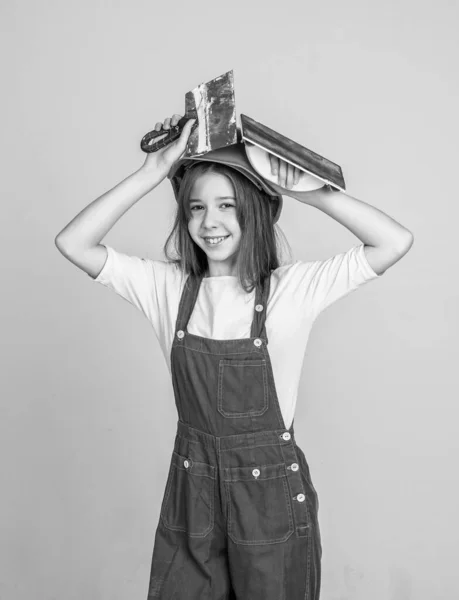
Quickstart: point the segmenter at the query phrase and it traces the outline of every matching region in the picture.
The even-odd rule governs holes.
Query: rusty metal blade
[[[345,183],[341,167],[337,164],[303,146],[246,115],[241,114],[242,137],[245,142],[249,142],[289,163],[326,184],[341,191],[345,192]],[[269,161],[266,161],[266,167],[260,175],[276,183],[277,177],[272,175]],[[251,158],[251,151],[248,147],[247,157]],[[314,188],[308,187],[309,184],[305,183],[305,190]]]
[[[185,95],[185,117],[197,119],[198,126],[191,134],[188,140],[187,149],[182,158],[202,155],[210,151],[236,143],[237,139],[236,112],[233,69],[206,83],[202,83]]]

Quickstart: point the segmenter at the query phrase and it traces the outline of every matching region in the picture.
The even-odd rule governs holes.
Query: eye
[[[224,203],[219,206],[224,206],[235,207],[235,205],[233,204],[228,203]],[[195,208],[200,208],[203,206],[201,205],[192,205],[194,206],[189,209],[192,211],[194,211]]]

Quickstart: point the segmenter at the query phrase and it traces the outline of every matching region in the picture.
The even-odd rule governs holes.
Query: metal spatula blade
[[[273,183],[277,183],[277,176],[271,173],[269,154],[272,154],[300,169],[301,173],[299,182],[292,187],[292,191],[307,191],[319,188],[325,184],[330,186],[334,189],[345,192],[345,183],[341,167],[335,163],[264,125],[241,113],[242,135],[244,142],[250,142],[245,147],[247,156],[255,170],[264,178]]]
[[[232,70],[206,83],[201,84],[185,95],[185,117],[190,118],[197,118],[198,126],[196,130],[191,133],[184,157],[199,156],[213,150],[236,143],[237,139],[236,113],[233,70]]]
[[[166,146],[179,138],[186,123],[190,119],[196,119],[191,131],[186,150],[183,157],[199,156],[208,152],[237,142],[236,109],[235,102],[233,70],[232,70],[206,83],[202,83],[185,95],[185,114],[179,122],[168,130],[152,131],[146,134],[141,140],[141,149],[146,153],[154,152]]]

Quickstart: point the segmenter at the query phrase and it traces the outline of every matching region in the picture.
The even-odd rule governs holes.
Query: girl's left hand
[[[322,193],[323,187],[307,191],[294,191],[289,189],[298,182],[300,178],[301,170],[271,154],[269,154],[271,165],[271,172],[278,175],[278,184],[268,181],[269,185],[280,195],[289,196],[303,203],[318,206],[322,199]]]
[[[271,165],[271,173],[278,176],[278,185],[270,183],[272,186],[283,188],[285,194],[285,189],[290,189],[294,185],[298,183],[300,178],[301,170],[269,153],[269,157]]]

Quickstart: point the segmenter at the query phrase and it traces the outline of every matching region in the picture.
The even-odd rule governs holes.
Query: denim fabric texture
[[[148,591],[148,600],[319,600],[320,594],[322,549],[318,519],[319,502],[304,453],[296,443],[293,425],[287,430],[280,410],[269,353],[265,322],[270,283],[269,277],[256,289],[254,315],[249,339],[215,340],[188,333],[187,326],[197,298],[202,278],[189,275],[181,297],[171,353],[172,382],[178,415],[177,430],[154,543]]]

